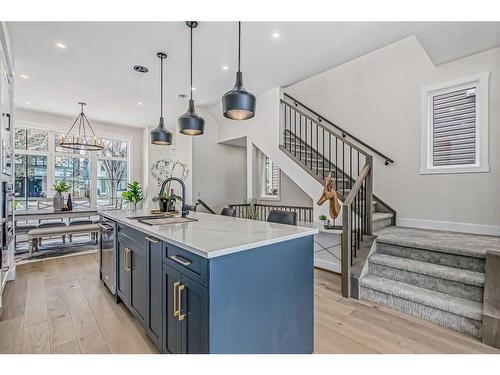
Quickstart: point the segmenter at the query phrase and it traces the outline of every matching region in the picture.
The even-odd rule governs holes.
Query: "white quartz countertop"
[[[212,258],[237,252],[311,235],[318,233],[317,229],[266,222],[197,212],[190,212],[189,217],[198,221],[186,223],[162,225],[149,225],[141,223],[136,220],[128,219],[129,216],[150,215],[149,211],[145,210],[130,211],[126,210],[98,210],[98,214],[112,220],[123,224],[155,237],[169,242],[182,248],[207,258]]]

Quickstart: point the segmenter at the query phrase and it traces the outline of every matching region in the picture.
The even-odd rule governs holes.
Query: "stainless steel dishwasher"
[[[112,221],[101,218],[99,223],[100,233],[100,252],[99,256],[100,266],[100,277],[113,295],[116,295],[116,245],[115,240],[116,224]]]

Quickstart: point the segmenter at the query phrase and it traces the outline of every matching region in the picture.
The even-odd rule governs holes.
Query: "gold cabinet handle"
[[[184,266],[189,266],[191,263],[192,262],[183,258],[183,259],[175,255],[171,255],[170,258],[174,261]]]
[[[145,239],[149,242],[156,244],[160,242],[160,240],[147,236],[145,236]]]
[[[130,259],[129,257],[131,252],[129,248],[125,248],[124,251],[124,269],[127,273],[128,272],[131,270]]]
[[[177,318],[180,312],[178,308],[177,307],[178,301],[177,296],[178,298],[178,287],[180,286],[180,282],[175,282],[173,285],[173,316]]]
[[[184,320],[185,316],[185,314],[182,314],[182,292],[185,288],[185,287],[182,283],[180,286],[179,284],[177,291],[178,289],[178,320],[180,321]]]

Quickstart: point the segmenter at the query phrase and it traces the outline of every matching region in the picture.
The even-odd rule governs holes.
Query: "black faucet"
[[[186,188],[184,182],[180,179],[176,177],[169,177],[162,183],[159,195],[161,197],[163,196],[166,185],[171,181],[176,181],[180,183],[182,190],[182,209],[181,207],[182,217],[185,218],[189,213],[189,211],[186,204]]]

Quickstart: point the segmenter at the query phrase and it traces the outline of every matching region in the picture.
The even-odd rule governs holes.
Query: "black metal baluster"
[[[304,117],[304,133],[305,143],[306,145],[305,150],[304,161],[307,167],[307,154],[309,151],[307,143],[307,117]]]
[[[345,171],[345,143],[346,142],[342,141],[342,176],[343,180],[342,187],[342,194],[344,197],[345,200],[345,182],[346,178]]]
[[[325,130],[323,127],[322,132],[322,178],[324,181],[325,177],[325,140]]]
[[[329,160],[328,158],[329,171],[331,174],[331,165],[332,167],[331,158],[331,136],[332,136],[330,132],[328,137],[329,145]]]
[[[297,112],[298,111],[294,110],[294,156],[296,156],[297,146],[297,142],[296,133],[297,135],[296,128]]]
[[[285,120],[285,129],[283,131],[283,145],[285,148],[286,150],[286,108],[287,108],[285,104],[283,104],[283,109]]]
[[[353,214],[352,209],[352,203],[349,207],[350,212],[349,219],[350,224],[349,227],[350,230],[348,235],[350,236],[351,240],[350,242],[351,246],[351,257],[350,262],[351,260],[351,267],[353,264],[353,254],[354,256],[353,248],[353,244],[352,227],[352,218]]]
[[[319,145],[318,140],[319,142],[319,128],[317,124],[316,125],[316,151],[315,149],[316,157],[316,175],[320,174],[319,173],[319,157],[318,153]]]
[[[350,146],[350,189],[352,189],[352,187],[354,179],[352,173],[352,146]]]
[[[338,151],[338,138],[335,138],[335,173],[336,185],[338,186]],[[339,190],[338,187],[337,190]]]
[[[302,142],[302,115],[300,115],[299,118],[299,137],[298,139],[300,140],[299,157],[300,162],[302,159],[302,151],[303,147]]]

